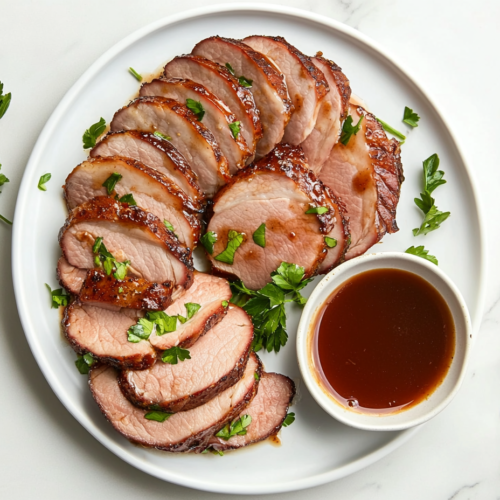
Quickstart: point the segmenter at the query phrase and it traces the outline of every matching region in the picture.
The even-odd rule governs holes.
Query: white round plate
[[[427,95],[386,52],[355,30],[326,17],[287,7],[241,4],[205,8],[163,19],[131,35],[116,45],[94,63],[72,87],[49,119],[34,149],[24,175],[16,207],[13,240],[13,275],[18,309],[29,344],[44,374],[57,396],[80,423],[107,448],[132,465],[159,478],[189,487],[223,493],[274,493],[316,486],[352,473],[374,462],[402,444],[416,431],[376,433],[349,428],[332,419],[313,400],[300,380],[295,351],[295,334],[300,312],[292,307],[289,313],[289,341],[279,354],[264,354],[263,359],[267,370],[287,374],[297,382],[296,423],[282,431],[282,445],[277,447],[264,443],[220,457],[211,455],[178,455],[149,450],[132,445],[118,434],[105,419],[92,399],[84,376],[80,375],[74,365],[75,355],[60,333],[58,311],[51,309],[45,282],[57,288],[55,266],[60,252],[57,241],[58,230],[64,223],[66,212],[60,187],[71,170],[85,158],[81,138],[84,131],[102,116],[109,122],[113,115],[138,89],[137,81],[127,72],[130,65],[141,74],[151,73],[176,55],[189,52],[196,42],[211,35],[239,38],[254,34],[281,35],[305,53],[313,55],[319,50],[342,67],[349,78],[354,92],[365,100],[373,113],[402,130],[406,128],[401,122],[404,105],[410,106],[421,115],[420,127],[409,132],[402,150],[406,178],[398,211],[399,233],[385,238],[374,250],[404,251],[408,246],[423,244],[439,259],[440,266],[454,281],[464,296],[477,332],[480,317],[484,285],[484,250],[482,225],[471,177],[449,128]],[[435,152],[439,154],[448,183],[435,192],[439,208],[452,214],[439,230],[424,237],[413,238],[411,229],[419,225],[422,217],[412,200],[421,190],[422,161]],[[47,172],[53,173],[46,193],[37,189],[38,177]]]

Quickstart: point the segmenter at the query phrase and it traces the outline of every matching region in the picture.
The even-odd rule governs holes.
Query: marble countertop
[[[494,139],[495,120],[500,111],[497,95],[500,70],[495,51],[500,45],[500,2],[496,0],[421,0],[415,3],[404,0],[275,0],[278,3],[313,11],[349,24],[383,45],[409,68],[435,98],[451,124],[477,180],[487,229],[489,266],[485,310],[466,380],[458,396],[441,414],[424,426],[411,441],[375,464],[351,476],[307,491],[273,495],[275,499],[328,498],[367,500],[381,499],[432,500],[500,499],[500,332],[500,268],[495,259],[500,243],[500,231],[495,230],[499,210],[500,152]],[[141,498],[156,499],[214,499],[222,496],[199,492],[160,481],[127,465],[90,436],[62,406],[44,379],[28,347],[17,313],[11,278],[11,228],[0,223],[0,376],[4,384],[0,422],[0,498],[84,500],[97,494],[122,500]],[[129,33],[161,17],[192,8],[225,2],[206,0],[191,0],[187,2],[122,0],[71,2],[60,0],[3,2],[0,36],[0,79],[14,96],[9,111],[0,122],[0,158],[3,173],[11,179],[0,196],[0,213],[11,219],[23,171],[39,133],[62,96],[96,58]],[[451,243],[460,249],[460,241]]]

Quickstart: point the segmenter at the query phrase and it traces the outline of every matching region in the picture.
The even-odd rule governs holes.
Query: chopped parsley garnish
[[[122,179],[122,175],[118,173],[113,173],[106,179],[102,185],[102,186],[106,188],[108,196],[109,195],[110,195],[114,192],[116,184]]]
[[[224,455],[223,451],[215,449],[211,446],[209,446],[202,451],[201,454],[206,454],[209,452],[215,455],[224,456]]]
[[[153,135],[161,139],[170,141],[172,139],[171,137],[161,133],[162,132],[156,131],[155,131]]]
[[[109,252],[104,244],[102,237],[97,237],[91,250],[96,256],[94,260],[96,266],[102,265],[105,271],[108,276],[115,270],[114,274],[113,274],[116,279],[120,280],[124,279],[127,273],[127,268],[131,261],[118,262],[110,252]]]
[[[178,363],[178,361],[184,361],[187,359],[191,359],[190,355],[189,350],[181,348],[178,345],[173,347],[166,350],[162,352],[161,358],[164,363],[172,364],[174,365]]]
[[[228,239],[226,249],[218,255],[213,258],[216,260],[228,264],[232,265],[234,261],[234,257],[237,250],[242,243],[243,243],[244,237],[242,233],[239,233],[231,229],[228,233]]]
[[[4,174],[0,174],[0,187],[1,187],[6,183],[10,182],[10,181]],[[0,163],[0,171],[2,166]]]
[[[263,248],[265,248],[266,244],[265,234],[266,228],[265,223],[262,223],[253,234],[253,240],[255,243]]]
[[[438,265],[438,260],[435,256],[431,255],[429,255],[429,251],[425,249],[423,245],[417,247],[413,246],[409,247],[405,252],[425,259],[435,264],[436,265]]]
[[[432,204],[428,211],[424,212],[425,216],[423,221],[420,227],[412,230],[414,237],[421,234],[425,235],[432,231],[437,230],[440,226],[451,214],[450,212],[443,212],[438,210],[434,203],[435,200],[426,193],[421,193],[422,199],[425,195],[430,197]],[[427,206],[425,201],[415,198],[414,200],[417,205],[420,209],[420,204]]]
[[[385,131],[388,132],[398,138],[402,144],[406,141],[406,136],[385,122],[378,118],[376,118],[377,120],[382,126]]]
[[[142,76],[138,73],[131,67],[129,67],[129,71],[140,83],[142,80]]]
[[[122,287],[119,287],[118,289],[118,293],[123,293],[123,291],[124,291]]]
[[[222,306],[225,308],[227,308],[229,304],[228,301],[224,300],[222,302]]]
[[[186,105],[190,111],[191,111],[196,115],[197,119],[201,122],[205,114],[205,111],[200,101],[196,101],[192,99],[188,98],[187,100],[186,98]]]
[[[210,231],[206,233],[199,239],[204,247],[211,256],[213,254],[214,246],[217,240],[217,236],[215,232],[211,231]]]
[[[165,220],[163,222],[166,228],[172,232],[174,236],[178,238],[177,233],[176,235],[175,230],[173,226],[169,221]]]
[[[6,223],[10,225],[14,224],[9,220],[0,214],[0,220],[1,220]]]
[[[11,93],[9,93],[4,95],[3,92],[3,84],[4,83],[0,82],[0,119],[4,116],[6,112],[9,107],[11,100]]]
[[[236,121],[228,125],[231,131],[234,138],[235,139],[237,139],[238,135],[239,134],[241,129],[240,125],[240,121]]]
[[[130,205],[131,206],[137,206],[137,204],[133,196],[133,194],[129,193],[121,197],[120,197],[118,201],[122,203],[126,203]]]
[[[64,289],[61,288],[52,290],[48,284],[45,284],[48,290],[51,295],[51,308],[58,308],[62,305],[64,307],[68,305],[69,297],[66,293]]]
[[[437,187],[446,183],[447,181],[443,179],[444,171],[437,170],[439,166],[440,162],[439,158],[437,154],[433,154],[423,162],[424,182],[424,190],[431,194]]]
[[[260,377],[258,373],[256,372],[254,372],[254,379],[257,381],[261,380],[260,379]]]
[[[140,318],[137,324],[133,325],[128,329],[127,333],[128,337],[128,341],[132,343],[137,343],[143,340],[148,340],[154,328],[154,324],[145,318]]]
[[[282,425],[284,427],[287,427],[292,424],[295,420],[295,413],[291,412],[289,414],[288,412]]]
[[[86,130],[82,137],[83,143],[83,148],[86,149],[92,148],[95,146],[97,139],[104,131],[106,127],[106,122],[102,116],[99,122],[93,124],[90,128]]]
[[[95,362],[95,360],[92,355],[93,354],[87,353],[86,354],[78,356],[76,362],[75,360],[75,364],[77,368],[82,375],[88,374],[90,370],[90,368]]]
[[[226,424],[215,436],[223,439],[227,441],[232,437],[236,435],[247,435],[247,428],[251,423],[253,418],[249,415],[243,415],[243,416],[229,424]]]
[[[50,181],[51,178],[51,174],[49,173],[45,173],[47,174],[44,174],[40,177],[38,185],[38,189],[42,191],[46,191],[47,189],[45,185],[46,183]]]
[[[225,65],[225,66],[228,70],[234,77],[235,74],[234,70],[231,65],[231,64],[227,62]]]
[[[333,238],[326,236],[324,238],[326,244],[329,248],[333,248],[336,247],[337,243],[337,240]]]
[[[304,213],[307,214],[316,214],[321,215],[326,213],[329,211],[328,207],[321,206],[317,207],[312,207],[312,206]]]
[[[340,139],[340,142],[346,147],[351,137],[359,132],[364,115],[361,115],[357,124],[353,127],[353,119],[351,115],[349,115],[344,122]]]
[[[414,128],[418,126],[418,123],[420,119],[419,115],[410,108],[406,106],[405,105],[404,113],[403,122],[410,126]]]
[[[128,342],[137,343],[143,340],[148,340],[150,335],[155,331],[157,336],[161,336],[167,333],[170,333],[177,330],[177,316],[168,316],[164,311],[154,312],[148,311],[144,318],[140,318],[135,325],[132,325],[127,332],[128,336]]]
[[[246,77],[242,76],[241,75],[238,79],[239,84],[244,87],[249,88],[252,86],[253,82],[253,80],[251,79],[247,79]]]
[[[168,413],[163,411],[155,410],[154,411],[150,411],[146,413],[145,412],[144,418],[154,421],[162,423],[167,420],[167,419],[173,415],[173,413]]]
[[[185,303],[184,305],[186,309],[187,313],[187,314],[186,318],[180,315],[177,316],[178,320],[183,324],[185,323],[192,318],[201,307],[201,305],[200,304],[192,303]]]

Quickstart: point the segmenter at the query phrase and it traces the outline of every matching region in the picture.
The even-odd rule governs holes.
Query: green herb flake
[[[328,209],[330,208],[322,206],[316,207],[311,206],[305,213],[306,214],[316,214],[321,215],[326,213],[330,210]]]
[[[68,305],[69,297],[66,293],[62,288],[52,290],[48,284],[45,284],[48,290],[51,295],[51,308],[58,308],[62,305],[64,307]]]
[[[399,139],[402,145],[406,141],[406,136],[385,122],[378,118],[376,118],[377,120],[382,126],[385,131],[393,135]]]
[[[146,413],[145,412],[144,418],[150,420],[155,421],[161,423],[165,422],[170,417],[174,414],[172,413],[168,413],[163,411],[155,410],[154,411],[150,411]]]
[[[10,225],[14,224],[13,223],[5,217],[0,214],[0,220],[1,220],[6,223]]]
[[[352,135],[356,135],[360,130],[362,121],[365,116],[361,115],[357,124],[353,127],[353,119],[351,115],[349,115],[344,122],[340,139],[340,142],[346,147]]]
[[[252,87],[253,81],[252,79],[247,79],[246,77],[242,76],[241,75],[238,79],[239,84],[244,87],[248,88]]]
[[[241,129],[240,125],[240,121],[236,121],[228,125],[231,131],[234,138],[235,139],[237,139]]]
[[[337,246],[337,240],[333,238],[326,236],[325,235],[324,240],[326,244],[329,248],[333,248]]]
[[[437,170],[439,166],[440,162],[439,156],[437,154],[433,154],[423,162],[423,167],[424,189],[426,191],[430,194],[438,187],[446,183],[447,181],[443,179],[444,175],[444,171]]]
[[[228,301],[224,300],[222,302],[222,306],[225,308],[227,308],[229,304]]]
[[[133,75],[139,82],[141,82],[143,78],[142,77],[140,74],[131,67],[129,67],[129,73]]]
[[[216,260],[231,265],[234,263],[234,257],[237,250],[243,242],[244,238],[243,234],[235,231],[231,229],[228,233],[228,239],[226,249],[218,255],[213,258]]]
[[[130,266],[130,261],[119,262],[115,260],[114,264],[116,269],[116,270],[113,275],[117,280],[122,280],[126,277],[128,269],[129,264]]]
[[[174,365],[178,363],[178,361],[184,361],[187,359],[191,359],[190,355],[189,350],[181,348],[179,346],[175,346],[164,351],[161,356],[162,362]]]
[[[46,183],[50,181],[51,177],[51,175],[50,173],[46,173],[41,176],[38,183],[38,189],[42,191],[46,191],[47,189],[45,185]]]
[[[86,353],[86,354],[78,356],[76,362],[75,360],[75,364],[77,368],[82,375],[85,375],[89,373],[90,369],[91,366],[95,363],[95,359],[93,357],[91,353]]]
[[[175,237],[178,238],[178,236],[175,232],[175,230],[173,226],[169,221],[165,220],[163,222],[165,226],[168,230],[172,232]]]
[[[118,293],[120,293],[120,294],[124,292],[122,291],[124,291],[122,287],[119,287],[118,289]]]
[[[295,420],[295,413],[291,412],[289,414],[288,412],[282,425],[284,427],[287,427],[292,424]]]
[[[108,196],[109,195],[110,195],[114,192],[116,184],[122,179],[122,175],[118,173],[113,173],[106,179],[102,185],[102,186],[106,188]]]
[[[4,96],[3,91],[3,84],[4,83],[0,82],[0,119],[4,116],[8,109],[10,105],[11,99],[11,93],[5,94]]]
[[[260,376],[259,376],[258,372],[254,372],[254,378],[257,382],[258,381],[260,380]]]
[[[1,187],[6,183],[10,182],[10,181],[4,174],[0,174],[0,187]],[[0,163],[0,171],[2,166]]]
[[[200,101],[196,101],[192,99],[188,98],[187,100],[186,98],[186,105],[190,111],[191,111],[196,115],[197,119],[197,120],[201,122],[205,114],[205,111]]]
[[[103,133],[106,128],[106,122],[102,116],[99,122],[93,124],[90,128],[86,130],[82,137],[83,145],[83,149],[89,149],[94,147],[96,143],[98,137]]]
[[[159,336],[176,331],[177,327],[177,316],[171,316],[167,315],[164,311],[159,311],[155,312],[148,312],[146,315],[146,319],[154,323],[156,327],[156,335]]]
[[[201,305],[196,303],[185,303],[184,305],[186,309],[187,313],[187,318],[188,320],[192,318],[199,310],[201,307]]]
[[[230,73],[234,76],[235,74],[234,70],[231,65],[231,64],[227,62],[225,65],[225,66]]]
[[[433,255],[429,255],[429,251],[425,249],[423,245],[417,247],[413,246],[409,247],[405,252],[406,253],[414,255],[425,259],[435,264],[436,265],[438,265],[438,259],[434,256]]]
[[[420,119],[419,115],[410,108],[406,106],[405,106],[403,119],[402,121],[408,125],[414,128],[418,126],[418,123]]]
[[[215,244],[217,240],[217,236],[215,232],[211,231],[210,231],[206,233],[199,239],[204,247],[209,254],[212,255],[214,250],[214,244]]]
[[[160,133],[162,132],[156,131],[152,134],[158,138],[169,141],[172,139],[170,136]]]
[[[249,415],[243,415],[243,416],[229,424],[223,427],[215,436],[227,441],[232,437],[236,435],[247,435],[247,427],[252,423],[252,417]]]
[[[121,197],[120,197],[118,201],[122,203],[126,203],[131,206],[137,206],[137,204],[134,198],[132,193],[128,193]]]
[[[265,235],[266,229],[265,223],[262,223],[253,234],[253,241],[259,246],[265,249],[266,243]]]

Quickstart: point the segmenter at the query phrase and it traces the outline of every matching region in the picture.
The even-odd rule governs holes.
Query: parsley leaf
[[[106,188],[108,196],[109,194],[110,196],[113,192],[117,183],[122,179],[122,175],[118,173],[113,173],[106,179],[102,185],[102,186]]]
[[[137,204],[133,196],[133,194],[129,193],[128,193],[118,199],[118,201],[122,203],[126,203],[131,206],[137,206]]]
[[[172,364],[174,365],[178,363],[178,361],[183,361],[187,359],[191,359],[190,355],[189,350],[180,348],[178,345],[173,347],[166,350],[162,352],[161,358],[164,363]]]
[[[406,141],[406,136],[385,122],[378,118],[376,118],[377,120],[382,126],[385,131],[393,135],[399,139],[402,145]]]
[[[246,77],[242,76],[241,75],[238,79],[240,85],[244,87],[248,88],[252,87],[253,81],[252,79],[247,79]]]
[[[9,220],[0,214],[0,220],[1,220],[6,223],[10,225],[14,224]]]
[[[120,280],[124,279],[127,273],[127,268],[130,264],[130,261],[118,262],[111,253],[107,250],[102,237],[97,237],[92,248],[93,253],[96,255],[94,261],[97,266],[103,265],[104,270],[108,276],[115,270],[114,274],[113,274],[116,279]]]
[[[260,380],[260,376],[259,376],[258,372],[254,372],[254,378],[257,382],[258,381]]]
[[[255,243],[263,248],[265,248],[266,244],[265,234],[266,228],[265,223],[262,223],[253,234],[253,240]]]
[[[416,205],[421,209],[424,214],[428,213],[431,208],[434,204],[435,201],[433,197],[426,191],[424,191],[424,192],[420,194],[422,198],[414,198],[414,201]]]
[[[177,316],[171,316],[167,315],[164,311],[159,311],[155,312],[148,312],[145,317],[156,325],[156,335],[159,336],[176,331],[177,327]]]
[[[185,303],[184,305],[186,309],[187,313],[187,318],[188,320],[192,318],[199,310],[201,307],[201,305],[196,303]]]
[[[175,230],[173,226],[169,221],[165,220],[163,222],[166,228],[171,231],[176,238],[178,238],[178,236],[175,232]]]
[[[119,262],[115,260],[114,263],[116,270],[113,275],[117,280],[123,280],[127,274],[128,268],[130,261]]]
[[[10,181],[4,174],[0,174],[0,187],[1,187],[6,183],[10,182]],[[0,170],[2,166],[0,163]]]
[[[150,335],[154,328],[154,324],[145,318],[140,318],[137,324],[133,325],[129,328],[127,332],[128,336],[128,341],[133,343],[137,343],[143,340],[148,340]]]
[[[419,228],[413,229],[413,235],[416,236],[421,234],[425,235],[439,228],[442,222],[443,222],[450,216],[450,212],[440,212],[434,204],[425,215],[424,220]]]
[[[229,304],[229,302],[225,300],[222,301],[222,306],[225,308],[227,308]]]
[[[410,108],[406,106],[405,105],[404,113],[403,122],[414,128],[418,126],[418,123],[420,119],[419,115]]]
[[[337,243],[337,240],[333,238],[326,236],[325,235],[324,240],[326,244],[329,248],[333,248],[336,247]]]
[[[129,67],[129,71],[139,82],[142,81],[142,76],[138,73],[131,67]]]
[[[251,424],[252,420],[251,415],[243,415],[243,416],[229,424],[226,424],[215,436],[223,439],[227,441],[232,437],[236,435],[247,435],[247,427]]]
[[[51,308],[59,308],[60,305],[64,307],[68,305],[69,297],[66,293],[62,288],[52,290],[48,284],[45,284],[48,290],[51,295]]]
[[[188,98],[187,100],[186,98],[186,105],[190,111],[191,111],[196,115],[197,119],[201,122],[205,114],[205,111],[200,101],[196,101],[192,99]]]
[[[155,131],[153,135],[161,139],[170,141],[172,139],[171,137],[161,133],[162,132],[156,131]]]
[[[413,246],[409,247],[405,252],[425,259],[435,264],[436,265],[438,265],[438,261],[436,257],[432,255],[429,255],[429,251],[425,249],[423,245],[417,247]]]
[[[104,131],[106,127],[106,121],[101,117],[100,121],[95,123],[88,129],[84,133],[82,138],[83,144],[83,148],[86,149],[92,148],[95,146],[97,139]]]
[[[234,76],[235,74],[234,70],[231,65],[231,64],[227,62],[225,65],[225,66],[230,73]]]
[[[353,119],[351,115],[349,115],[344,122],[340,139],[340,142],[346,147],[352,135],[356,135],[360,130],[362,121],[365,116],[361,115],[358,122],[355,126],[352,125]]]
[[[3,84],[4,83],[0,82],[0,119],[4,116],[6,112],[9,107],[11,100],[11,93],[10,93],[3,95]]]
[[[46,191],[47,189],[45,185],[51,178],[51,174],[49,173],[45,173],[47,174],[44,174],[40,177],[38,185],[38,189],[42,191]]]
[[[167,420],[167,419],[173,415],[173,413],[168,413],[163,411],[155,410],[154,411],[150,411],[146,413],[145,412],[144,418],[158,422],[162,423]]]
[[[282,425],[283,427],[287,427],[292,424],[295,420],[295,413],[293,412],[289,412],[291,413],[287,413]]]
[[[321,206],[317,207],[310,206],[310,208],[304,213],[307,214],[316,214],[321,215],[326,213],[329,211],[328,207]]]
[[[447,181],[443,179],[444,173],[445,172],[437,170],[439,166],[440,162],[439,158],[437,154],[433,154],[423,162],[424,188],[429,194],[433,192],[437,187],[446,183]]]
[[[93,357],[91,353],[86,353],[86,354],[78,356],[76,362],[75,360],[75,364],[77,368],[82,375],[87,374],[89,373],[90,369],[91,366],[95,363],[95,359]]]
[[[304,279],[305,269],[297,265],[284,262],[283,261],[275,272],[270,274],[274,283],[284,290],[290,290],[295,292],[296,297],[301,297],[299,291],[307,285],[314,278]],[[301,303],[303,298],[299,301],[294,297],[295,302]]]
[[[210,231],[206,233],[200,238],[200,241],[209,254],[211,255],[213,254],[214,246],[217,240],[217,236],[215,232],[211,231]]]
[[[231,229],[228,233],[228,240],[226,249],[218,255],[214,257],[215,260],[226,263],[232,265],[234,261],[234,257],[236,252],[239,247],[243,242],[244,238],[243,234],[237,232]]]
[[[235,139],[237,139],[238,135],[239,134],[241,129],[240,125],[240,121],[236,121],[228,125],[231,131],[234,138]]]

